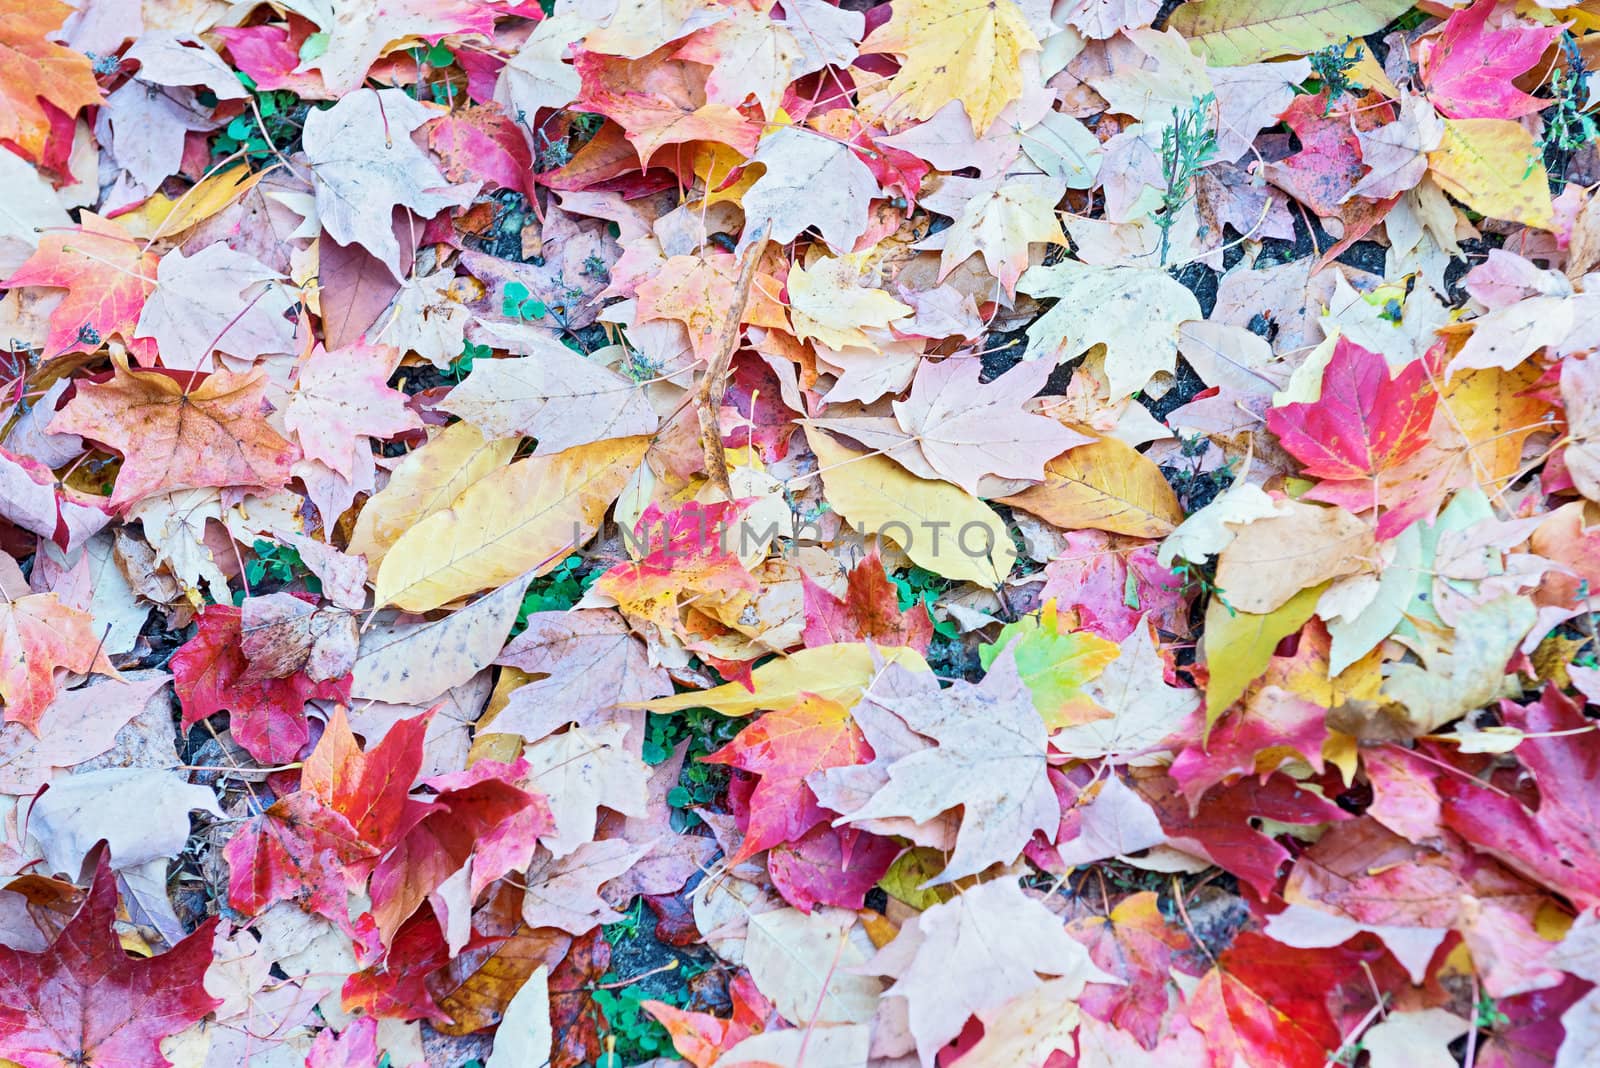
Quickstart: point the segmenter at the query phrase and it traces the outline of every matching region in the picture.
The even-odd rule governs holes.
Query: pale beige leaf
[[[363,633],[354,666],[351,693],[355,699],[401,703],[430,701],[487,667],[498,654],[515,619],[531,575],[525,575],[460,610],[433,621],[399,622],[381,617]]]
[[[872,976],[860,974],[860,969],[873,954],[873,947],[851,911],[834,908],[815,908],[808,914],[792,907],[753,914],[749,919],[744,961],[759,989],[772,1000],[782,1016],[798,1026],[841,1023],[867,1023],[872,1019],[881,995],[882,983]]]
[[[1256,519],[1236,529],[1235,539],[1220,553],[1215,582],[1235,610],[1258,614],[1271,613],[1303,589],[1371,568],[1376,558],[1376,544],[1372,526],[1342,508],[1317,506],[1297,501],[1282,502],[1277,515]]]
[[[1194,295],[1163,271],[1145,268],[1094,266],[1064,260],[1054,265],[1030,268],[1020,279],[1019,288],[1033,297],[1056,297],[1058,302],[1028,329],[1030,357],[1062,361],[1080,355],[1098,343],[1106,346],[1105,366],[1112,400],[1118,400],[1144,388],[1156,373],[1174,371],[1179,324],[1204,317]]]
[[[530,768],[529,786],[548,797],[557,828],[541,837],[541,842],[557,857],[567,856],[594,839],[598,810],[603,806],[626,815],[642,817],[648,813],[648,768],[636,753],[640,741],[625,742],[626,725],[609,724],[589,729],[577,728],[545,739],[529,747],[524,754]]]
[[[591,358],[580,356],[553,340],[540,337],[536,350],[525,356],[476,361],[470,374],[437,406],[480,428],[487,436],[495,438],[527,436],[537,438],[537,454],[543,455],[606,439],[655,433],[659,420],[640,385]]]

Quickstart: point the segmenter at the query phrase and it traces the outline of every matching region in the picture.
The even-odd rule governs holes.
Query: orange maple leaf
[[[38,163],[51,133],[51,118],[44,101],[71,117],[83,108],[103,101],[89,57],[49,40],[74,10],[58,0],[0,0],[0,119],[0,140],[15,144],[26,158]]]
[[[103,652],[90,614],[63,604],[54,592],[29,595],[0,603],[0,699],[4,705],[4,721],[20,723],[36,733],[41,716],[57,692],[53,671],[59,667],[76,673],[97,672],[117,677],[117,673]]]
[[[46,360],[73,351],[94,352],[111,335],[120,335],[140,362],[155,358],[155,345],[152,339],[133,340],[134,331],[146,300],[154,290],[159,257],[140,245],[119,224],[85,211],[78,229],[65,231],[48,231],[41,236],[37,251],[0,285],[5,287],[42,286],[65,288],[68,293],[50,314],[44,354]]]
[[[77,433],[123,453],[124,461],[109,504],[118,510],[153,495],[182,489],[216,487],[278,488],[286,482],[297,451],[266,423],[265,371],[244,375],[216,371],[191,389],[171,375],[160,371],[134,371],[118,361],[111,381],[96,385],[79,384],[77,394],[49,425],[51,433]],[[185,381],[199,376],[183,374]]]

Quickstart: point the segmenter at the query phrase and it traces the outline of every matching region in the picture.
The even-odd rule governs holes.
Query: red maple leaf
[[[1272,892],[1281,863],[1291,857],[1288,851],[1252,824],[1255,819],[1306,825],[1350,819],[1349,812],[1286,776],[1277,773],[1266,780],[1245,779],[1229,786],[1212,788],[1192,810],[1173,779],[1163,774],[1137,774],[1132,784],[1156,812],[1162,826],[1177,847],[1204,856],[1251,887],[1263,900]]]
[[[806,624],[802,637],[807,648],[839,642],[872,642],[882,646],[910,646],[926,654],[933,634],[933,625],[925,605],[919,604],[904,612],[899,609],[897,589],[888,576],[876,551],[872,551],[850,571],[844,598],[837,597],[802,573]]]
[[[818,904],[853,909],[863,908],[866,895],[884,876],[903,848],[895,840],[848,827],[837,828],[824,824],[813,828],[794,842],[774,846],[767,855],[767,867],[774,887],[788,904],[808,913]]]
[[[373,915],[386,942],[440,884],[473,857],[475,862],[472,875],[474,888],[485,886],[514,869],[527,868],[540,835],[553,832],[556,824],[545,799],[513,785],[527,774],[526,763],[507,764],[482,759],[464,771],[423,781],[423,785],[437,791],[432,808],[380,862],[371,879]]]
[[[1515,87],[1512,80],[1531,70],[1562,31],[1562,26],[1536,26],[1520,22],[1500,29],[1489,29],[1487,22],[1498,0],[1479,0],[1469,8],[1453,11],[1436,36],[1423,39],[1418,45],[1419,70],[1426,95],[1442,114],[1456,119],[1473,118],[1515,119],[1550,106],[1550,101],[1526,94]]]
[[[118,904],[115,879],[107,855],[101,851],[87,899],[50,946],[35,954],[0,945],[0,1057],[28,1068],[61,1068],[67,1064],[111,1068],[163,1068],[170,1063],[158,1048],[162,1040],[187,1028],[222,1003],[207,993],[202,981],[212,958],[212,932],[217,920],[208,920],[164,955],[141,959],[126,955],[113,929]]]
[[[1475,847],[1489,853],[1537,883],[1563,894],[1582,909],[1600,905],[1600,737],[1579,706],[1552,684],[1539,701],[1524,707],[1503,700],[1500,713],[1506,724],[1529,734],[1516,749],[1517,758],[1538,787],[1538,806],[1531,808],[1502,790],[1468,775],[1441,774],[1436,781],[1443,806],[1444,822]]]
[[[1268,411],[1267,424],[1286,449],[1302,463],[1304,473],[1324,480],[1373,480],[1418,452],[1428,443],[1428,429],[1439,399],[1429,384],[1427,369],[1422,361],[1414,361],[1392,378],[1384,358],[1341,337],[1323,376],[1321,397],[1315,402],[1286,404]]]
[[[748,972],[742,970],[728,983],[733,1012],[730,1018],[717,1017],[709,1013],[686,1010],[655,1000],[643,1000],[639,1004],[666,1028],[678,1053],[696,1068],[710,1068],[720,1057],[744,1038],[764,1030],[773,1013],[772,1005],[756,986]]]
[[[764,715],[743,729],[731,742],[702,759],[707,762],[724,764],[761,776],[749,799],[749,818],[746,838],[733,860],[734,864],[781,843],[793,841],[831,816],[818,803],[804,777],[825,768],[863,763],[872,759],[872,751],[844,705],[808,694],[792,707]]]
[[[347,926],[346,892],[362,884],[374,863],[430,812],[433,804],[408,797],[420,767],[428,714],[397,721],[380,742],[364,753],[358,746],[341,709],[336,710],[316,748],[303,765],[301,789],[274,804],[230,841],[223,852],[230,866],[229,899],[233,907],[251,916],[279,900],[298,900],[304,908]]]
[[[186,729],[220,711],[229,711],[231,734],[251,756],[267,765],[294,760],[309,740],[309,728],[303,708],[312,699],[349,701],[350,678],[317,683],[298,670],[286,677],[244,682],[250,664],[242,649],[241,609],[224,605],[209,605],[199,614],[197,635],[178,650],[171,661],[175,689],[182,709],[182,727]]]
[[[1178,952],[1188,944],[1182,933],[1167,923],[1160,910],[1156,893],[1141,891],[1121,901],[1105,915],[1090,915],[1071,921],[1067,931],[1088,948],[1096,967],[1125,981],[1121,984],[1089,983],[1080,999],[1081,1007],[1095,1017],[1129,1032],[1147,1049],[1154,1049],[1159,1042],[1170,999],[1171,973]]]
[[[1272,1065],[1276,1068],[1319,1068],[1342,1046],[1344,1017],[1352,1006],[1362,1006],[1368,980],[1360,965],[1363,958],[1376,963],[1382,951],[1342,949],[1298,950],[1256,933],[1241,934],[1189,997],[1190,1020],[1205,1033],[1216,1064]]]
[[[350,975],[343,985],[341,993],[342,1008],[347,1012],[361,1011],[372,1016],[408,1020],[425,1019],[435,1023],[449,1024],[452,1018],[437,1005],[425,982],[429,975],[448,964],[451,953],[432,909],[424,909],[413,916],[400,929],[387,956],[373,967]]]

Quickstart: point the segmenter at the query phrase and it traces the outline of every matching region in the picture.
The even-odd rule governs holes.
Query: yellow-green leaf
[[[1167,24],[1188,39],[1192,48],[1213,66],[1239,66],[1278,56],[1304,54],[1382,29],[1387,23],[1413,7],[1411,0],[1203,0],[1179,5]]]
[[[1444,121],[1445,133],[1439,148],[1428,154],[1428,165],[1436,183],[1445,192],[1486,216],[1550,230],[1554,224],[1554,212],[1546,173],[1540,153],[1527,129],[1517,122],[1504,119],[1461,119]]]
[[[1005,625],[994,643],[979,647],[980,664],[987,670],[1004,648],[1012,647],[1020,676],[1032,695],[1033,703],[1047,727],[1053,730],[1090,721],[1107,715],[1083,691],[1084,686],[1099,676],[1106,666],[1120,656],[1119,645],[1089,631],[1060,631],[1056,601],[1051,600],[1036,614]]]
[[[1206,722],[1208,730],[1267,668],[1277,645],[1284,638],[1300,629],[1311,618],[1325,584],[1303,590],[1271,613],[1257,614],[1229,610],[1225,603],[1226,591],[1212,598],[1207,608],[1203,641],[1209,680],[1206,689]]]

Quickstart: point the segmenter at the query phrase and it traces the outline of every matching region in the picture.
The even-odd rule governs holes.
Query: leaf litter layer
[[[0,0],[0,716],[0,1060],[23,1065],[626,1066],[1482,1066],[1578,1068],[1600,1059],[1599,605],[1600,309],[1593,13],[1583,4],[1014,0],[641,0],[595,5],[477,0],[199,5]]]

